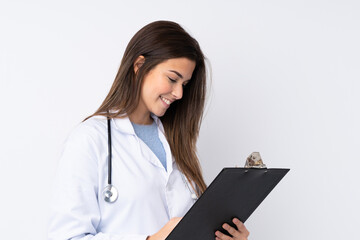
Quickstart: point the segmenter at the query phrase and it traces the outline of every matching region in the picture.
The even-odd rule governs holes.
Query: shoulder
[[[71,133],[70,132],[70,136],[77,135],[91,137],[96,137],[100,134],[101,136],[107,128],[107,121],[106,117],[102,116],[94,116],[82,122],[75,126]]]
[[[74,127],[68,136],[65,142],[66,145],[73,145],[80,148],[81,147],[97,146],[102,145],[104,141],[107,137],[107,121],[106,117],[102,116],[95,116],[90,118],[85,121],[80,123]]]

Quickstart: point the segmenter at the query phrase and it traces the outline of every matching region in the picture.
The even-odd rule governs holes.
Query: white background
[[[253,151],[259,151],[268,167],[290,167],[291,171],[255,212],[246,223],[253,239],[301,240],[306,239],[359,239],[360,167],[359,149],[360,119],[359,97],[360,83],[360,6],[357,0],[316,0],[294,1],[279,0],[225,1],[107,1],[28,1],[0,0],[0,105],[1,117],[0,134],[1,148],[0,187],[1,195],[0,239],[46,239],[48,208],[53,178],[63,142],[73,127],[98,108],[109,90],[118,68],[124,49],[134,33],[149,22],[162,19],[177,21],[198,40],[212,67],[212,84],[198,146],[206,182],[210,183],[224,166],[242,166],[246,157]]]

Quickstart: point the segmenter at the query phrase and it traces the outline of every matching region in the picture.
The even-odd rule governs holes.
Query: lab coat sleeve
[[[67,239],[78,240],[144,240],[148,237],[145,235],[122,235],[98,232],[97,229],[101,219],[97,198],[98,188],[98,157],[100,156],[99,147],[102,144],[99,137],[96,137],[96,131],[79,125],[70,135],[65,144],[59,163],[57,175],[54,184],[54,191],[50,211],[48,234],[48,240],[65,240]]]

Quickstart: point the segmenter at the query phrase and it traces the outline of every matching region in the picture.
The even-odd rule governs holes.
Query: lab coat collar
[[[126,115],[125,117],[119,118],[114,118],[112,119],[114,123],[116,129],[122,132],[123,133],[135,135],[135,132],[130,120]]]
[[[172,169],[172,165],[175,161],[174,157],[172,156],[170,147],[167,141],[163,125],[160,120],[156,115],[152,114],[151,115],[151,116],[157,125],[160,131],[159,133],[159,137],[163,143],[165,150],[167,158],[168,173],[171,173]],[[121,118],[113,118],[112,121],[114,122],[115,128],[123,133],[127,134],[136,135],[135,131],[128,116],[124,116]]]
[[[116,129],[124,133],[131,134],[135,134],[135,132],[130,120],[128,116],[124,116],[120,118],[114,118],[113,121]],[[152,114],[151,115],[151,116],[157,125],[161,132],[165,135],[164,128],[160,120],[156,115]]]

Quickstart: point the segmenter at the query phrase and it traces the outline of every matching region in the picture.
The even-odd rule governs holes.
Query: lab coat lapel
[[[165,170],[160,161],[150,148],[148,147],[146,143],[144,143],[141,139],[137,137],[138,140],[140,145],[141,152],[144,158],[151,162],[154,165],[159,168],[163,169],[165,172]]]
[[[167,172],[168,176],[170,175],[173,170],[173,163],[175,160],[172,155],[171,149],[165,136],[165,134],[163,126],[160,120],[157,116],[153,115],[152,116],[158,127],[158,130],[159,138],[163,145],[166,155],[167,168]]]
[[[137,138],[141,152],[145,159],[147,159],[153,164],[158,167],[163,169],[167,174],[167,176],[169,176],[173,170],[173,162],[175,161],[172,155],[170,147],[165,136],[165,134],[163,126],[159,118],[156,116],[152,114],[152,117],[156,123],[158,127],[158,132],[160,141],[162,142],[165,151],[166,157],[167,166],[167,170],[166,172],[160,161],[157,157],[152,151],[141,139],[136,136],[134,129],[128,117],[121,118],[117,118],[113,119],[116,129],[124,133],[131,134],[135,136]]]

